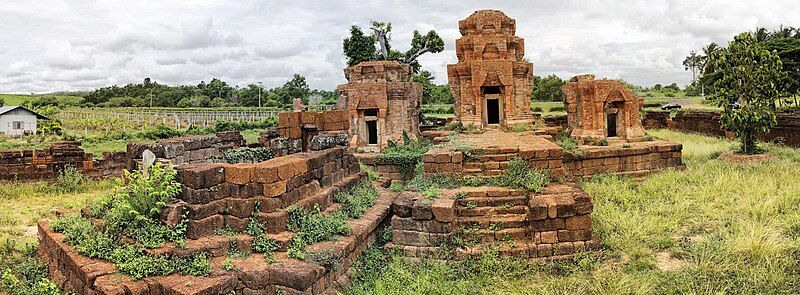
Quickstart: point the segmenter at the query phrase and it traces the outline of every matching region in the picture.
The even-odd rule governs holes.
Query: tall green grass
[[[641,181],[615,176],[600,176],[580,184],[595,200],[593,229],[602,242],[602,254],[598,257],[580,256],[570,263],[541,265],[532,265],[520,260],[505,260],[489,254],[477,261],[453,263],[427,261],[415,265],[398,256],[389,256],[382,267],[372,267],[361,276],[371,279],[358,281],[348,294],[710,294],[796,294],[800,288],[800,167],[800,150],[766,144],[765,148],[777,155],[776,159],[753,165],[736,165],[715,159],[721,153],[735,148],[735,141],[663,130],[651,131],[654,136],[681,142],[684,148],[685,171],[666,171],[654,174]]]

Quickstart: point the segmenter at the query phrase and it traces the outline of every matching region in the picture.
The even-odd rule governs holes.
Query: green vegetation
[[[156,275],[166,275],[177,272],[182,274],[203,275],[210,273],[211,267],[208,257],[203,253],[188,257],[146,254],[145,249],[157,247],[168,241],[182,244],[186,229],[186,221],[182,222],[170,228],[162,224],[155,218],[164,206],[180,192],[181,186],[175,179],[176,173],[173,169],[158,163],[149,169],[147,175],[125,171],[126,183],[120,182],[112,194],[104,196],[90,206],[89,213],[93,217],[103,219],[98,225],[78,214],[66,215],[55,219],[51,224],[52,231],[64,234],[64,243],[72,245],[79,254],[92,258],[103,259],[117,264],[120,272],[136,279]]]
[[[568,132],[562,131],[559,135],[555,140],[555,142],[558,146],[567,151],[571,151],[577,149],[577,148],[579,144],[579,140],[576,138],[572,137],[570,133]]]
[[[241,148],[233,149],[225,151],[221,157],[220,161],[231,164],[242,163],[257,163],[265,161],[273,158],[275,154],[273,149],[258,147],[254,148],[242,147]]]
[[[561,263],[533,264],[513,258],[502,258],[492,251],[476,259],[447,263],[431,260],[413,263],[398,255],[375,250],[367,251],[361,259],[355,284],[346,294],[662,294],[725,293],[748,294],[770,293],[789,294],[800,288],[798,277],[798,240],[800,236],[800,203],[796,195],[800,188],[800,168],[795,164],[800,158],[800,151],[768,144],[764,147],[779,157],[761,164],[735,165],[715,159],[721,153],[735,148],[736,142],[724,139],[660,130],[651,132],[657,137],[681,142],[687,170],[659,172],[639,181],[620,176],[600,176],[581,184],[594,200],[594,231],[602,243],[603,253],[598,257],[579,255],[571,262]]]
[[[566,81],[553,74],[544,77],[534,76],[533,87],[531,98],[532,101],[552,102],[564,102],[564,96],[562,88]]]
[[[47,266],[36,261],[36,252],[37,248],[34,246],[27,246],[21,251],[17,251],[17,246],[11,241],[5,241],[0,247],[0,293],[12,295],[57,295],[61,293],[57,285],[48,278]]]
[[[525,189],[529,191],[538,192],[549,183],[549,173],[538,170],[532,167],[526,162],[520,158],[514,158],[509,162],[509,166],[505,173],[504,185],[509,187]]]
[[[296,233],[292,240],[288,253],[289,257],[300,259],[306,259],[305,247],[314,243],[333,239],[336,235],[347,235],[351,231],[347,222],[348,216],[344,211],[335,211],[325,216],[318,206],[310,211],[306,210],[301,207],[291,207],[288,209],[289,215],[288,229]]]
[[[140,83],[134,83],[123,86],[114,86],[98,88],[83,95],[85,99],[84,105],[90,105],[104,107],[199,107],[203,108],[233,106],[261,106],[283,108],[288,108],[294,98],[301,98],[306,103],[316,104],[327,103],[335,103],[337,96],[335,91],[311,90],[307,84],[306,78],[295,73],[284,85],[270,89],[266,89],[258,84],[251,84],[241,89],[230,86],[227,82],[214,78],[208,83],[202,81],[197,85],[167,86],[146,78]]]
[[[413,172],[415,167],[422,159],[423,155],[427,152],[430,147],[430,143],[423,140],[412,140],[404,131],[403,138],[403,143],[399,144],[389,140],[388,147],[379,155],[379,159],[385,163],[397,165],[400,167],[401,173],[409,173]]]
[[[758,134],[765,133],[776,124],[776,118],[771,106],[779,95],[779,91],[774,81],[780,81],[784,74],[780,58],[776,52],[771,52],[761,47],[750,33],[742,33],[729,43],[728,47],[720,50],[717,55],[718,59],[713,63],[719,77],[714,84],[716,90],[711,97],[719,102],[720,106],[724,108],[720,121],[723,129],[732,131],[742,142],[740,152],[748,154],[757,153],[756,139]],[[737,102],[741,107],[735,109],[732,105]]]
[[[372,35],[365,35],[360,27],[353,25],[350,30],[350,36],[343,40],[343,52],[348,62],[348,66],[352,66],[364,61],[381,60],[395,60],[399,62],[411,65],[412,69],[414,73],[419,73],[421,66],[418,61],[419,56],[428,53],[438,53],[444,50],[444,42],[434,30],[430,30],[427,34],[423,35],[419,31],[415,30],[411,41],[411,48],[405,52],[392,49],[390,41],[391,41],[392,24],[378,21],[371,21],[371,27]],[[375,47],[379,45],[379,50]]]
[[[334,195],[334,201],[342,205],[342,211],[350,218],[358,218],[364,214],[368,208],[372,206],[377,198],[379,193],[377,189],[369,181],[365,180],[354,186],[350,191],[340,192]]]

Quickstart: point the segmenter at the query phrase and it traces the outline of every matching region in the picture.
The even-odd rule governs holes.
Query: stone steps
[[[472,209],[482,207],[506,207],[523,206],[528,203],[528,196],[524,195],[518,196],[486,197],[469,197],[462,199],[457,200],[458,209]]]
[[[517,206],[511,206],[489,207],[477,207],[471,209],[463,207],[459,207],[458,211],[458,215],[465,217],[480,216],[484,216],[506,214],[527,214],[531,211],[528,206],[521,205]]]
[[[492,215],[468,217],[459,217],[457,220],[457,225],[465,227],[471,227],[476,225],[481,229],[500,229],[523,228],[529,225],[528,214],[495,214],[497,215]]]

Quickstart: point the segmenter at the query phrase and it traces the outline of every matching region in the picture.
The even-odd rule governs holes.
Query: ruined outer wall
[[[349,130],[348,113],[346,110],[330,110],[326,111],[283,112],[279,114],[278,127],[279,136],[291,139],[302,139],[302,128],[305,126],[312,127],[319,131],[345,131]]]
[[[127,168],[124,154],[118,153],[104,153],[103,159],[94,160],[92,154],[84,152],[79,142],[71,141],[54,142],[49,148],[0,152],[0,181],[16,181],[53,180],[57,178],[62,170],[67,167],[73,167],[86,176],[95,178],[121,175],[122,169]]]
[[[129,143],[127,146],[127,157],[131,162],[131,167],[128,169],[135,169],[137,161],[141,161],[142,153],[146,150],[152,151],[158,160],[171,163],[177,165],[188,163],[209,163],[221,156],[223,151],[240,147],[244,145],[244,139],[238,131],[232,131],[228,132],[219,132],[213,136],[192,136],[172,138],[158,141],[153,143]]]
[[[588,178],[598,174],[622,174],[634,176],[643,176],[648,173],[669,168],[676,168],[680,169],[684,167],[681,157],[682,144],[664,141],[634,143],[627,148],[617,146],[611,147],[592,147],[583,154],[576,151],[566,152],[564,158],[564,164],[567,172],[572,179]]]

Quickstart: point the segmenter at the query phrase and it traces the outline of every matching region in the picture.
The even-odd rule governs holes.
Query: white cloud
[[[595,0],[479,1],[344,1],[334,4],[329,1],[251,0],[236,1],[206,0],[187,2],[147,0],[137,1],[112,0],[98,1],[20,1],[0,0],[0,92],[40,92],[87,89],[114,84],[140,82],[145,76],[167,84],[193,84],[219,77],[241,86],[262,81],[269,87],[281,85],[295,73],[306,75],[312,88],[332,89],[345,81],[342,70],[346,62],[341,53],[341,43],[353,23],[367,29],[370,19],[393,22],[393,47],[400,50],[408,49],[413,30],[436,30],[445,40],[445,52],[423,56],[420,60],[424,69],[434,72],[438,83],[446,83],[446,64],[456,62],[454,40],[459,37],[458,22],[476,10],[488,8],[501,9],[517,21],[517,35],[525,39],[527,58],[534,62],[537,75],[556,74],[564,78],[581,73],[594,73],[601,77],[622,78],[641,85],[685,83],[692,77],[680,64],[687,53],[710,42],[725,44],[734,34],[760,26],[775,27],[781,24],[798,26],[796,16],[800,14],[800,6],[790,0],[752,1],[707,0],[599,1]]]

